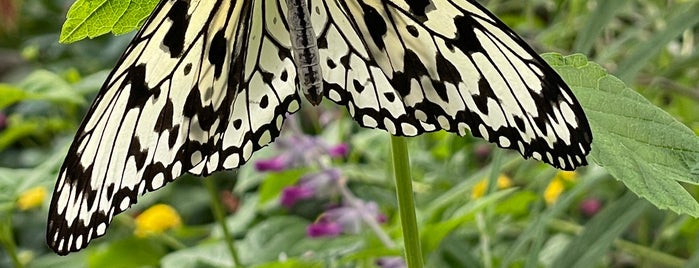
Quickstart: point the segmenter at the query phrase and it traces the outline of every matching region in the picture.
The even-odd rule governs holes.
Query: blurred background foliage
[[[58,169],[86,109],[133,34],[100,37],[66,45],[57,42],[69,2],[54,0],[0,0],[0,246],[0,266],[40,267],[79,266],[105,267],[170,266],[214,267],[232,265],[210,208],[215,201],[223,205],[243,263],[265,267],[375,267],[381,257],[399,256],[400,252],[380,241],[373,232],[366,228],[357,234],[344,234],[331,238],[309,238],[304,228],[317,222],[318,216],[328,203],[324,200],[287,208],[278,201],[284,190],[309,171],[305,169],[280,173],[259,173],[252,163],[281,153],[272,146],[257,153],[251,162],[235,172],[222,172],[208,179],[215,187],[214,196],[198,179],[186,176],[169,186],[142,197],[137,205],[116,219],[104,238],[96,240],[87,250],[59,258],[45,246],[44,237],[48,205]],[[656,208],[627,191],[625,187],[598,167],[589,166],[572,173],[562,173],[540,163],[498,149],[478,139],[460,137],[439,132],[409,140],[423,244],[428,267],[694,267],[699,266],[699,220]],[[699,133],[699,36],[699,2],[687,0],[494,0],[481,2],[541,52],[581,53],[602,66],[694,131]],[[381,229],[399,245],[401,240],[388,152],[388,135],[378,131],[361,129],[339,108],[329,104],[319,109],[305,107],[291,124],[332,144],[349,144],[348,156],[331,162],[343,172],[347,186],[360,200],[375,201],[386,218]],[[133,234],[140,220],[133,218],[159,203],[170,205],[178,215],[172,230],[147,238]],[[685,186],[697,197],[697,186]],[[501,190],[486,190],[489,183]]]

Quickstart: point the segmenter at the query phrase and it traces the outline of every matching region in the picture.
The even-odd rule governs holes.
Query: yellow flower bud
[[[162,204],[157,204],[144,211],[135,218],[136,227],[134,234],[139,237],[144,237],[155,234],[161,233],[166,230],[181,226],[182,222],[178,213],[170,206]]]
[[[17,201],[17,206],[20,210],[24,211],[41,206],[47,194],[47,190],[44,187],[38,186],[21,193]]]
[[[549,205],[554,204],[558,199],[565,189],[567,184],[574,183],[577,179],[577,173],[573,171],[558,171],[544,191],[544,196],[545,202]]]

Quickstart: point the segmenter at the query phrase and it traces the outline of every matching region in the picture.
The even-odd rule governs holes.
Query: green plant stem
[[[211,177],[203,180],[211,198],[211,208],[216,220],[220,225],[222,229],[224,240],[232,257],[235,267],[243,267],[240,261],[235,247],[233,243],[233,238],[229,230],[225,220],[225,212],[221,204],[219,195],[216,187]]]
[[[412,182],[408,152],[406,141],[404,137],[391,136],[391,148],[397,196],[403,234],[407,267],[412,268],[423,268],[423,261],[419,235],[415,211],[415,205],[413,197]]]
[[[17,247],[15,243],[13,234],[11,229],[12,217],[12,211],[8,211],[6,215],[0,215],[2,218],[2,222],[0,222],[0,242],[5,249],[7,253],[12,261],[14,267],[24,267],[18,256],[17,251]]]

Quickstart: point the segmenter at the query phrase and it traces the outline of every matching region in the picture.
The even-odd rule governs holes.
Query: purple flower
[[[357,199],[358,207],[352,206],[347,206],[347,205],[334,208],[328,210],[320,216],[319,220],[315,223],[313,225],[320,223],[325,224],[334,223],[339,226],[342,233],[353,234],[359,233],[364,220],[368,218],[367,220],[376,220],[377,222],[381,222],[381,220],[385,220],[385,216],[378,211],[378,206],[373,202],[365,203]],[[309,233],[309,237],[316,237],[318,236],[313,236]]]
[[[278,139],[275,144],[281,152],[277,157],[270,159],[258,161],[255,166],[258,171],[279,171],[300,166],[307,166],[314,163],[317,163],[319,159],[325,156],[336,157],[340,157],[346,155],[348,151],[348,146],[343,143],[332,147],[319,138],[306,135],[297,135],[295,136],[285,136]]]
[[[291,208],[297,201],[313,197],[315,192],[313,188],[306,186],[300,185],[302,186],[293,186],[283,189],[281,199],[281,204],[287,208]]]
[[[313,238],[322,237],[334,237],[338,235],[342,232],[342,226],[338,223],[324,220],[322,219],[308,226],[306,230],[308,236]]]
[[[407,267],[402,257],[384,257],[376,260],[376,265],[382,268],[403,268]]]
[[[270,159],[257,161],[255,164],[255,168],[259,171],[276,171],[276,172],[285,170],[285,169],[289,168],[292,163],[285,155],[280,155]]]
[[[329,148],[328,150],[328,154],[332,157],[342,157],[346,156],[349,150],[349,146],[346,144],[342,143],[340,144],[339,144]]]
[[[5,128],[7,124],[7,117],[5,113],[0,112],[0,130],[6,129]]]
[[[326,198],[330,198],[337,195],[340,191],[341,183],[341,175],[339,170],[335,169],[326,169],[319,172],[307,174],[302,177],[296,185],[287,187],[282,190],[280,203],[287,208],[292,208],[294,204],[300,200],[313,198],[314,197],[319,199]]]
[[[598,199],[594,198],[590,198],[582,201],[580,205],[580,210],[582,214],[588,217],[591,217],[598,213],[602,206],[602,202]]]

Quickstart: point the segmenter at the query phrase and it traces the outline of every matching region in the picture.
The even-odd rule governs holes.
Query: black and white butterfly
[[[270,143],[278,136],[286,114],[296,112],[301,104],[300,90],[316,105],[323,96],[346,108],[351,116],[363,127],[383,129],[394,135],[411,136],[441,129],[463,135],[469,132],[505,148],[517,150],[526,158],[532,157],[562,169],[570,170],[585,164],[592,138],[588,122],[581,107],[566,84],[522,39],[474,0],[162,0],[131,43],[101,89],[79,129],[60,172],[50,207],[47,235],[48,245],[60,255],[85,248],[92,239],[104,235],[113,217],[130,207],[141,194],[158,189],[183,174],[207,175],[220,170],[237,168],[248,160],[254,152]]]

